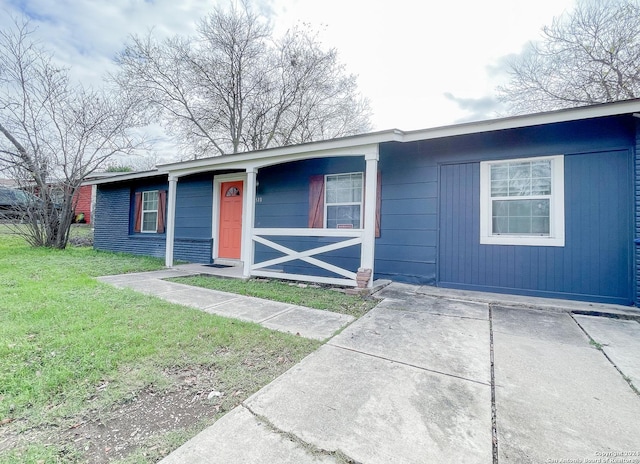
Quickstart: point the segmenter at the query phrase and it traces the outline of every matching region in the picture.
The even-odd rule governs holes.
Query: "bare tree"
[[[131,153],[137,146],[126,131],[137,123],[133,118],[135,102],[101,91],[90,90],[71,84],[67,70],[55,65],[52,55],[35,40],[28,21],[15,20],[13,28],[0,31],[0,135],[0,167],[14,178],[22,189],[34,194],[21,197],[30,200],[23,210],[23,224],[15,228],[34,246],[65,248],[74,213],[74,195],[85,177],[100,167],[113,155]]]
[[[148,116],[164,120],[171,133],[179,139],[185,152],[194,157],[234,153],[359,133],[370,129],[370,111],[368,103],[358,92],[355,76],[347,74],[340,63],[335,49],[324,50],[315,34],[306,27],[294,28],[276,40],[270,24],[252,11],[246,2],[239,7],[231,6],[229,10],[218,8],[200,22],[197,35],[190,38],[177,36],[163,41],[156,41],[150,33],[145,37],[133,36],[117,60],[121,70],[114,78],[125,91],[143,97],[147,102],[146,108]]]
[[[513,113],[526,113],[636,98],[640,96],[640,6],[637,0],[578,0],[574,11],[553,19],[552,25],[543,28],[541,41],[529,44],[526,50],[509,63],[510,83],[497,89],[502,101],[508,103]]]

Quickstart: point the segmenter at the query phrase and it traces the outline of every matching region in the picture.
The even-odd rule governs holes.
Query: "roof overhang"
[[[391,141],[403,141],[404,132],[395,129],[390,130],[328,140],[241,153],[159,165],[157,169],[169,172],[171,176],[181,176],[213,169],[239,169],[258,168],[288,162],[312,158],[344,156],[359,156],[377,153],[377,148],[380,143]]]
[[[154,169],[154,170],[138,172],[130,172],[112,175],[104,177],[94,178],[86,180],[83,184],[88,185],[113,183],[138,179],[156,177],[167,176],[167,171],[161,171],[158,169]]]
[[[504,130],[537,126],[605,117],[616,116],[640,112],[640,99],[634,99],[617,102],[600,104],[583,107],[574,108],[517,116],[452,125],[420,130],[405,132],[403,141],[407,142],[481,133]]]
[[[640,99],[624,101],[525,115],[458,124],[414,131],[403,131],[396,129],[277,148],[160,165],[158,169],[169,172],[173,176],[180,176],[211,169],[237,169],[258,168],[290,161],[312,158],[337,156],[362,155],[377,150],[377,144],[389,142],[411,142],[521,128],[604,117],[636,113],[640,112]]]
[[[92,184],[103,184],[166,175],[175,178],[197,173],[215,170],[247,170],[294,161],[315,158],[343,156],[365,156],[378,153],[378,144],[392,142],[410,142],[483,133],[605,117],[625,115],[638,115],[640,111],[640,99],[623,101],[517,116],[451,125],[412,131],[403,131],[395,129],[301,144],[254,151],[158,165],[156,170],[143,172],[129,173],[86,182]]]

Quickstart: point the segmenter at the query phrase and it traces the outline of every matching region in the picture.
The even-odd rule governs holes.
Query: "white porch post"
[[[166,236],[165,267],[173,267],[174,244],[175,230],[176,193],[178,177],[174,176],[169,176],[169,186],[167,204]]]
[[[249,278],[251,274],[251,268],[254,258],[254,251],[253,234],[256,196],[256,184],[257,170],[254,166],[246,169],[247,177],[244,193],[245,202],[243,210],[243,226],[241,254],[241,258],[243,262],[243,277]]]
[[[364,223],[364,234],[361,249],[361,268],[367,269],[371,269],[371,276],[367,285],[370,289],[373,285],[374,259],[375,245],[375,226],[377,186],[377,169],[379,156],[377,144],[374,152],[366,154],[365,157],[366,164],[365,177],[365,200]]]

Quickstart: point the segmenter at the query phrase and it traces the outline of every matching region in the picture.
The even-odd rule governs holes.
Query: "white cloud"
[[[574,0],[515,1],[511,0],[452,0],[436,2],[422,2],[415,0],[255,0],[253,8],[269,16],[280,33],[298,22],[306,22],[321,30],[321,37],[328,46],[337,47],[349,71],[358,75],[361,91],[372,100],[376,130],[396,127],[407,130],[449,124],[465,118],[483,116],[476,104],[471,112],[470,100],[477,99],[486,104],[496,84],[494,68],[501,66],[500,57],[519,52],[527,41],[538,37],[540,28],[572,5]],[[25,12],[39,28],[39,37],[55,51],[57,59],[71,68],[74,76],[85,82],[96,82],[105,71],[113,68],[113,58],[130,34],[145,34],[152,26],[158,37],[193,33],[198,20],[211,11],[216,2],[211,0],[0,0],[0,9],[16,15]],[[9,18],[0,14],[0,27],[5,27]],[[466,109],[457,104],[463,101],[467,103]]]
[[[84,81],[96,81],[107,70],[112,68],[115,55],[119,51],[130,34],[143,34],[152,28],[157,36],[164,37],[176,34],[190,34],[194,32],[196,22],[210,10],[213,4],[207,0],[155,0],[151,1],[135,0],[0,0],[0,9],[7,11],[16,16],[24,13],[38,29],[37,34],[44,43],[54,51],[56,59],[62,64],[70,67],[74,76]],[[5,17],[1,25],[5,26],[9,18]]]
[[[277,2],[280,8],[275,10],[287,25],[296,19],[314,24],[322,23],[327,25],[323,35],[327,43],[338,48],[342,57],[351,71],[359,75],[360,86],[364,94],[372,97],[378,129],[397,127],[404,129],[415,129],[450,123],[467,115],[452,101],[444,96],[445,91],[466,98],[481,98],[492,92],[495,85],[487,68],[498,61],[501,56],[519,51],[527,41],[538,37],[540,28],[573,4],[573,0],[541,0],[535,1],[491,0],[482,1],[472,0],[421,2],[413,0],[324,0],[320,2],[309,2],[305,0],[285,0]]]

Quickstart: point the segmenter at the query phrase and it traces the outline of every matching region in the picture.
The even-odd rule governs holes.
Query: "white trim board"
[[[231,174],[215,175],[213,178],[213,193],[212,216],[212,254],[211,258],[214,260],[218,258],[218,232],[220,217],[219,219],[221,195],[220,194],[221,184],[225,182],[239,181],[243,181],[243,209],[241,247],[241,256],[240,261],[244,261],[244,253],[245,251],[243,245],[246,232],[246,197],[247,173],[233,173]]]

